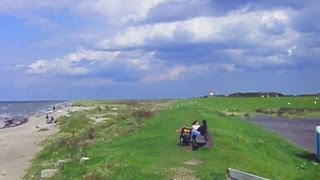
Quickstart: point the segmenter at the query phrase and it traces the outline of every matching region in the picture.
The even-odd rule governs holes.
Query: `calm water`
[[[250,120],[255,122],[256,123],[261,125],[266,129],[271,131],[276,132],[288,139],[299,146],[310,152],[316,153],[317,152],[316,145],[316,126],[320,126],[320,119],[310,119],[294,120],[290,120],[277,117],[273,117],[264,115],[259,115],[257,116],[250,119]]]
[[[4,117],[11,116],[15,117],[16,116],[20,116],[29,117],[36,114],[44,113],[52,109],[53,106],[59,107],[64,105],[67,103],[64,101],[13,101],[1,102],[0,100],[0,119],[3,119]]]

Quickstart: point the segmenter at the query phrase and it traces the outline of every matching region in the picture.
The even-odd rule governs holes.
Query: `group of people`
[[[46,113],[46,123],[49,124],[53,123],[57,123],[57,120],[52,116],[51,115],[50,119],[48,113]]]
[[[202,125],[199,125],[199,123],[196,119],[192,124],[192,126],[190,127],[185,126],[180,130],[180,134],[179,138],[180,142],[177,144],[182,145],[189,145],[191,139],[195,139],[196,137],[203,136],[207,133],[207,121],[205,120],[202,121]]]

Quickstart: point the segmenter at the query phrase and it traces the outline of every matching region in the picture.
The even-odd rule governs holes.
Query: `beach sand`
[[[31,117],[28,122],[19,126],[4,129],[0,129],[0,180],[4,179],[9,180],[16,180],[23,179],[24,174],[26,173],[26,169],[31,166],[31,161],[34,157],[42,148],[41,143],[49,137],[59,131],[58,126],[54,124],[46,124],[45,114]],[[68,110],[73,111],[81,111],[87,108],[73,107],[66,107],[57,110],[49,115],[51,117],[57,118],[68,114]],[[40,131],[35,127],[38,126],[41,128],[48,128],[48,131]]]

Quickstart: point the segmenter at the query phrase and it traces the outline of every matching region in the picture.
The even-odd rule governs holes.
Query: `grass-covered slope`
[[[202,106],[216,111],[221,112],[228,114],[232,113],[232,112],[236,115],[245,115],[245,113],[251,114],[251,115],[257,112],[265,113],[270,115],[279,116],[286,118],[300,119],[311,118],[315,118],[320,117],[320,103],[317,97],[283,97],[279,98],[274,97],[270,98],[214,98],[204,99],[200,102]]]
[[[90,112],[77,112],[70,117],[61,118],[61,131],[57,136],[36,158],[33,166],[26,175],[26,179],[38,179],[42,169],[57,168],[60,172],[52,179],[180,179],[226,179],[226,168],[230,167],[269,178],[274,179],[317,179],[320,175],[320,165],[309,159],[310,155],[306,152],[296,147],[279,136],[273,133],[267,132],[260,127],[242,120],[237,117],[227,117],[217,113],[216,109],[236,108],[242,111],[250,111],[261,108],[275,108],[286,106],[289,100],[293,107],[310,108],[317,108],[307,104],[312,99],[298,98],[288,98],[272,99],[261,101],[257,98],[231,98],[203,99],[192,100],[185,100],[168,105],[166,110],[158,111],[158,109],[165,107],[160,103],[126,103],[110,102],[107,109],[97,108]],[[178,135],[176,131],[184,125],[189,125],[195,119],[200,120],[207,119],[209,130],[213,136],[213,149],[201,148],[193,152],[190,147],[183,147],[177,146],[178,140]],[[98,115],[103,114],[110,119],[94,124],[87,115]],[[188,165],[183,163],[192,160],[200,162],[200,165]],[[89,161],[81,164],[80,159],[85,156],[90,157]],[[57,165],[58,160],[65,160],[69,162]],[[117,107],[117,115],[113,112],[112,107]]]

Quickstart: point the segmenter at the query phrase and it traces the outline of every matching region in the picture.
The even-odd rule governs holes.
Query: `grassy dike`
[[[53,168],[60,170],[52,179],[173,179],[226,179],[226,168],[230,167],[269,178],[274,179],[317,179],[320,175],[320,164],[309,159],[312,155],[293,145],[276,134],[265,131],[259,126],[246,122],[235,116],[229,116],[219,113],[220,110],[230,109],[234,111],[251,113],[260,108],[275,108],[286,107],[289,101],[291,106],[297,108],[305,108],[320,109],[319,105],[312,104],[312,98],[271,98],[267,99],[257,98],[228,98],[192,99],[172,102],[164,101],[148,102],[144,101],[138,102],[86,102],[86,105],[96,105],[94,110],[72,113],[70,117],[64,117],[59,119],[61,130],[53,139],[47,142],[43,151],[38,154],[24,179],[39,179],[41,170]],[[209,130],[213,136],[213,149],[201,148],[193,152],[190,147],[177,147],[178,135],[175,131],[185,124],[189,124],[195,119],[208,121]],[[188,165],[183,163],[190,160],[200,161],[199,165]],[[102,118],[108,118],[100,122],[89,117]],[[90,157],[88,161],[80,162],[81,157]]]

